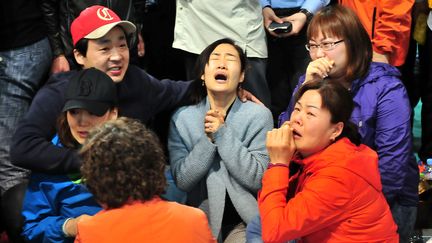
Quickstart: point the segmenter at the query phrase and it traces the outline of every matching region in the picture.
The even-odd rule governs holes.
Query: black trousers
[[[286,110],[292,95],[293,90],[298,82],[300,76],[304,74],[310,61],[310,57],[308,51],[304,48],[307,41],[306,34],[307,26],[306,24],[297,36],[292,36],[285,38],[277,38],[267,34],[268,55],[267,72],[267,81],[270,89],[271,97],[271,109],[276,125],[279,114]],[[295,8],[296,9],[273,9],[278,17],[287,16],[297,13],[299,9]]]

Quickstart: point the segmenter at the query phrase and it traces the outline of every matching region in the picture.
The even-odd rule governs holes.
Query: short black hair
[[[85,38],[82,38],[75,44],[74,49],[76,49],[82,56],[86,57],[88,46],[89,39]],[[127,34],[124,29],[120,26],[117,26],[122,29],[125,35],[127,41],[128,48],[130,48],[131,44],[134,40],[135,35],[134,34],[128,35]],[[81,66],[75,59],[74,57],[73,60],[73,61],[76,66],[79,67]]]

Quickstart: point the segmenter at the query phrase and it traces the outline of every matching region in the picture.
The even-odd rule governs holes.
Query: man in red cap
[[[74,61],[73,50],[74,46],[70,30],[72,22],[84,9],[93,5],[102,5],[108,7],[116,13],[121,19],[130,21],[137,26],[137,38],[132,38],[129,46],[130,50],[131,62],[138,65],[140,63],[138,59],[144,55],[144,43],[140,32],[141,26],[144,20],[145,13],[148,11],[146,7],[146,0],[133,0],[129,1],[119,0],[70,0],[64,1],[40,0],[40,7],[43,13],[44,20],[49,41],[53,54],[51,69],[51,73],[63,72],[77,69],[79,68]]]
[[[127,21],[123,21],[111,10],[103,6],[96,5],[83,10],[71,25],[71,32],[74,45],[74,56],[77,63],[84,69],[94,67],[106,73],[116,83],[119,99],[119,105],[120,115],[138,119],[147,124],[154,115],[161,111],[175,108],[189,102],[188,95],[189,82],[183,82],[167,80],[157,80],[143,70],[129,63],[129,53],[128,40],[135,32],[135,25]],[[49,143],[55,131],[55,120],[64,102],[64,92],[69,79],[76,71],[70,71],[52,76],[36,95],[28,112],[20,124],[14,136],[11,154],[12,160],[15,164],[32,170],[45,171],[60,173],[65,172],[78,171],[81,163],[75,151],[56,147]]]
[[[128,21],[123,21],[111,10],[106,7],[95,5],[84,10],[80,13],[79,17],[72,22],[71,27],[72,40],[75,48],[73,52],[75,57],[76,62],[84,68],[95,67],[105,72],[112,78],[114,82],[118,82],[122,81],[125,74],[128,69],[129,63],[129,56],[128,39],[134,34],[136,29],[135,25]]]

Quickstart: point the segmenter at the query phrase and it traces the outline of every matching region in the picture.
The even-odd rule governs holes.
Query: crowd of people
[[[0,37],[0,229],[8,242],[251,242],[408,242],[414,232],[417,214],[419,174],[415,152],[423,162],[432,157],[429,122],[432,91],[432,76],[428,67],[431,47],[432,13],[426,1],[407,0],[403,2],[338,0],[304,1],[274,0],[229,1],[225,6],[215,1],[193,2],[177,0],[172,32],[172,47],[178,49],[185,75],[169,79],[150,75],[140,60],[146,58],[145,42],[152,43],[152,36],[143,35],[149,13],[165,1],[19,1],[9,4],[1,3]],[[412,133],[413,109],[420,95],[423,102],[422,119],[422,143],[419,151],[414,151]],[[420,78],[424,79],[421,92],[409,82],[412,51],[415,44],[420,45]],[[426,17],[422,43],[417,43],[411,36],[420,12]],[[288,30],[276,31],[269,25],[290,23]],[[159,115],[167,116],[161,123]]]

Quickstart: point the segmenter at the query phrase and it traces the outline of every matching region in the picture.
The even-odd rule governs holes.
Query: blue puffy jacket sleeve
[[[62,225],[67,218],[74,218],[84,214],[93,215],[102,209],[83,185],[72,182],[67,175],[50,175],[33,173],[23,203],[23,209],[24,225],[22,234],[28,242],[73,242],[73,238],[66,238],[62,230]]]

